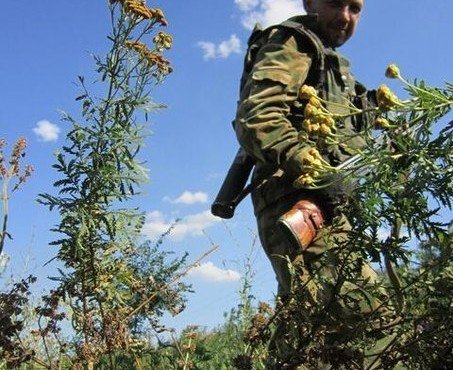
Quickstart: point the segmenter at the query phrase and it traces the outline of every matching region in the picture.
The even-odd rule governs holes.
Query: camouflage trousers
[[[395,320],[395,312],[381,302],[387,301],[385,293],[378,283],[378,275],[367,262],[352,253],[345,255],[348,232],[352,228],[344,216],[337,217],[331,225],[324,226],[307,249],[303,252],[277,224],[278,218],[291,208],[299,198],[289,197],[282,201],[266,208],[257,216],[258,229],[261,242],[275,272],[278,285],[278,298],[275,330],[269,345],[267,369],[378,369],[380,353],[384,348],[388,349],[395,341],[395,334],[386,328],[391,327]],[[365,331],[374,333],[372,344],[365,350],[354,350],[353,339]],[[354,268],[354,278],[348,281],[342,271]],[[335,357],[342,357],[341,361]]]

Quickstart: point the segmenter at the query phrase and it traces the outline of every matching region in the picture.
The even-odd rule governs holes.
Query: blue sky
[[[174,48],[166,54],[173,64],[174,72],[152,94],[153,100],[166,104],[169,108],[151,115],[152,136],[148,139],[142,154],[150,169],[151,180],[137,203],[148,216],[145,231],[150,238],[156,238],[176,217],[182,220],[163,247],[179,254],[188,251],[192,260],[208,250],[212,243],[220,246],[189,278],[196,292],[190,296],[188,308],[176,318],[166,318],[166,324],[180,328],[190,323],[210,327],[222,322],[223,313],[238,303],[238,292],[245,258],[250,256],[255,271],[254,292],[259,299],[270,300],[276,287],[272,271],[256,239],[255,224],[249,198],[241,204],[234,219],[226,222],[213,218],[209,213],[210,204],[237,149],[237,145],[230,123],[234,116],[245,45],[252,25],[257,21],[267,25],[302,11],[302,0],[148,0],[148,6],[163,8],[169,23],[167,30],[174,38]],[[80,110],[74,99],[79,93],[75,82],[78,75],[93,76],[94,65],[90,53],[101,55],[108,49],[109,18],[105,0],[48,0],[32,1],[18,0],[3,3],[0,18],[0,31],[3,36],[0,64],[0,135],[11,144],[20,136],[26,136],[29,143],[26,160],[35,167],[35,172],[23,189],[14,194],[10,202],[10,219],[9,230],[15,239],[7,242],[5,249],[10,261],[3,279],[11,275],[18,277],[31,273],[41,278],[37,290],[47,288],[46,276],[54,273],[56,264],[44,265],[57,251],[47,244],[57,237],[48,230],[58,222],[58,216],[36,203],[37,193],[46,192],[55,193],[51,183],[57,178],[51,167],[54,161],[53,153],[63,145],[68,125],[60,121],[59,108],[75,115]],[[424,0],[368,0],[356,35],[340,51],[351,59],[355,76],[371,88],[385,82],[404,96],[398,86],[385,79],[383,72],[389,63],[398,63],[405,77],[425,79],[429,84],[440,86],[453,80],[451,39],[452,35],[451,19],[453,4],[451,0],[428,1]]]

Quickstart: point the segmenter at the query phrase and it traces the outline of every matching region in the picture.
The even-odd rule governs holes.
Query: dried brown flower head
[[[129,13],[138,17],[149,20],[154,20],[159,23],[163,26],[167,26],[168,24],[161,9],[155,9],[146,7],[146,1],[142,0],[121,0],[122,7],[126,13]]]
[[[164,75],[171,73],[172,69],[170,65],[170,62],[166,59],[160,54],[156,52],[152,51],[143,43],[139,41],[132,40],[128,40],[123,44],[127,48],[136,51],[148,64],[150,66],[156,66],[159,72]]]

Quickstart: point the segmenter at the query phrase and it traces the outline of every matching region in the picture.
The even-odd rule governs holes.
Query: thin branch
[[[215,251],[220,247],[216,245],[211,247],[208,251],[204,253],[194,262],[188,266],[179,274],[175,276],[172,280],[165,284],[147,298],[139,305],[126,316],[126,319],[130,319],[139,312],[148,304],[160,293],[167,289],[173,284],[188,274],[189,271],[198,266],[202,260]]]

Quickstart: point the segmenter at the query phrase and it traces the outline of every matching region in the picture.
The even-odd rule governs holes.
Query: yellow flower
[[[302,127],[305,132],[309,134],[316,133],[319,129],[319,124],[310,120],[311,119],[305,119],[302,123]]]
[[[309,149],[308,153],[312,156],[316,158],[322,158],[320,153],[319,152],[316,148],[313,147]]]
[[[335,124],[335,121],[333,117],[331,116],[326,115],[322,116],[320,120],[320,124],[322,124],[328,126],[329,128],[333,128]]]
[[[315,158],[307,154],[303,157],[302,162],[303,166],[307,167],[307,168],[312,165],[312,163],[315,159]]]
[[[317,92],[315,88],[311,86],[307,85],[304,85],[300,88],[299,93],[299,97],[302,99],[307,99],[307,100],[313,97],[317,97]]]
[[[323,123],[323,124],[320,125],[320,130],[319,130],[322,135],[324,136],[328,136],[332,134],[331,128],[327,125]]]
[[[388,129],[390,126],[390,124],[388,120],[382,117],[377,117],[375,121],[375,128],[378,129]]]
[[[147,62],[149,66],[156,66],[160,73],[164,74],[168,74],[172,72],[172,68],[169,61],[165,59],[162,55],[156,52],[149,50],[145,44],[141,42],[132,40],[126,40],[124,46],[135,51]]]
[[[152,15],[150,11],[146,6],[144,1],[136,0],[125,0],[123,3],[123,7],[126,12],[129,12],[145,19],[150,19]]]
[[[315,106],[310,104],[308,104],[305,106],[304,113],[304,117],[307,119],[309,119],[316,116],[320,114],[320,110]]]
[[[321,102],[317,97],[313,96],[309,98],[308,104],[309,104],[318,108],[320,108],[322,106]]]
[[[313,168],[317,168],[321,169],[323,167],[323,163],[322,163],[321,159],[316,159],[318,158],[311,160],[311,165]]]
[[[145,57],[149,64],[151,66],[155,65],[161,73],[166,74],[170,74],[173,70],[171,66],[169,61],[165,59],[162,55],[155,52],[152,52],[148,51],[145,56]]]
[[[311,185],[314,183],[314,179],[310,174],[306,173],[307,174],[303,174],[300,176],[293,182],[293,186],[298,189],[300,189]]]
[[[134,50],[140,53],[141,52],[143,52],[147,50],[147,46],[143,43],[139,41],[131,40],[126,40],[124,44],[127,48]]]
[[[312,123],[310,119],[304,119],[302,123],[302,127],[306,132],[310,132]]]
[[[322,163],[322,158],[319,152],[316,148],[312,147],[307,151],[303,154],[303,158],[302,160],[304,165],[309,166],[320,166]]]
[[[381,84],[377,90],[377,97],[378,107],[382,110],[386,111],[391,109],[395,107],[396,106],[402,106],[401,102],[399,100],[394,93],[390,90],[388,86],[384,84]]]
[[[318,123],[314,122],[313,122],[310,127],[310,132],[308,133],[315,133],[319,131],[320,125]]]
[[[170,49],[172,45],[172,36],[167,33],[163,32],[159,32],[153,39],[153,41],[156,45],[156,49],[159,51],[163,50],[164,48],[166,49]]]
[[[392,64],[388,66],[385,72],[385,76],[388,78],[392,79],[397,78],[400,76],[400,71],[396,64]]]
[[[160,22],[161,25],[163,26],[167,26],[168,24],[167,20],[164,18],[164,14],[162,10],[160,9],[149,9],[152,17],[153,18]]]
[[[125,12],[131,13],[140,17],[144,19],[149,19],[149,20],[153,19],[160,23],[163,26],[167,26],[168,24],[164,17],[164,14],[161,9],[154,9],[146,7],[146,1],[142,0],[122,0],[122,6]]]
[[[319,152],[315,147],[312,147],[302,153],[302,172],[300,176],[292,183],[295,188],[301,188],[308,187],[312,185],[324,174],[330,171],[331,169],[330,165],[324,160]]]

